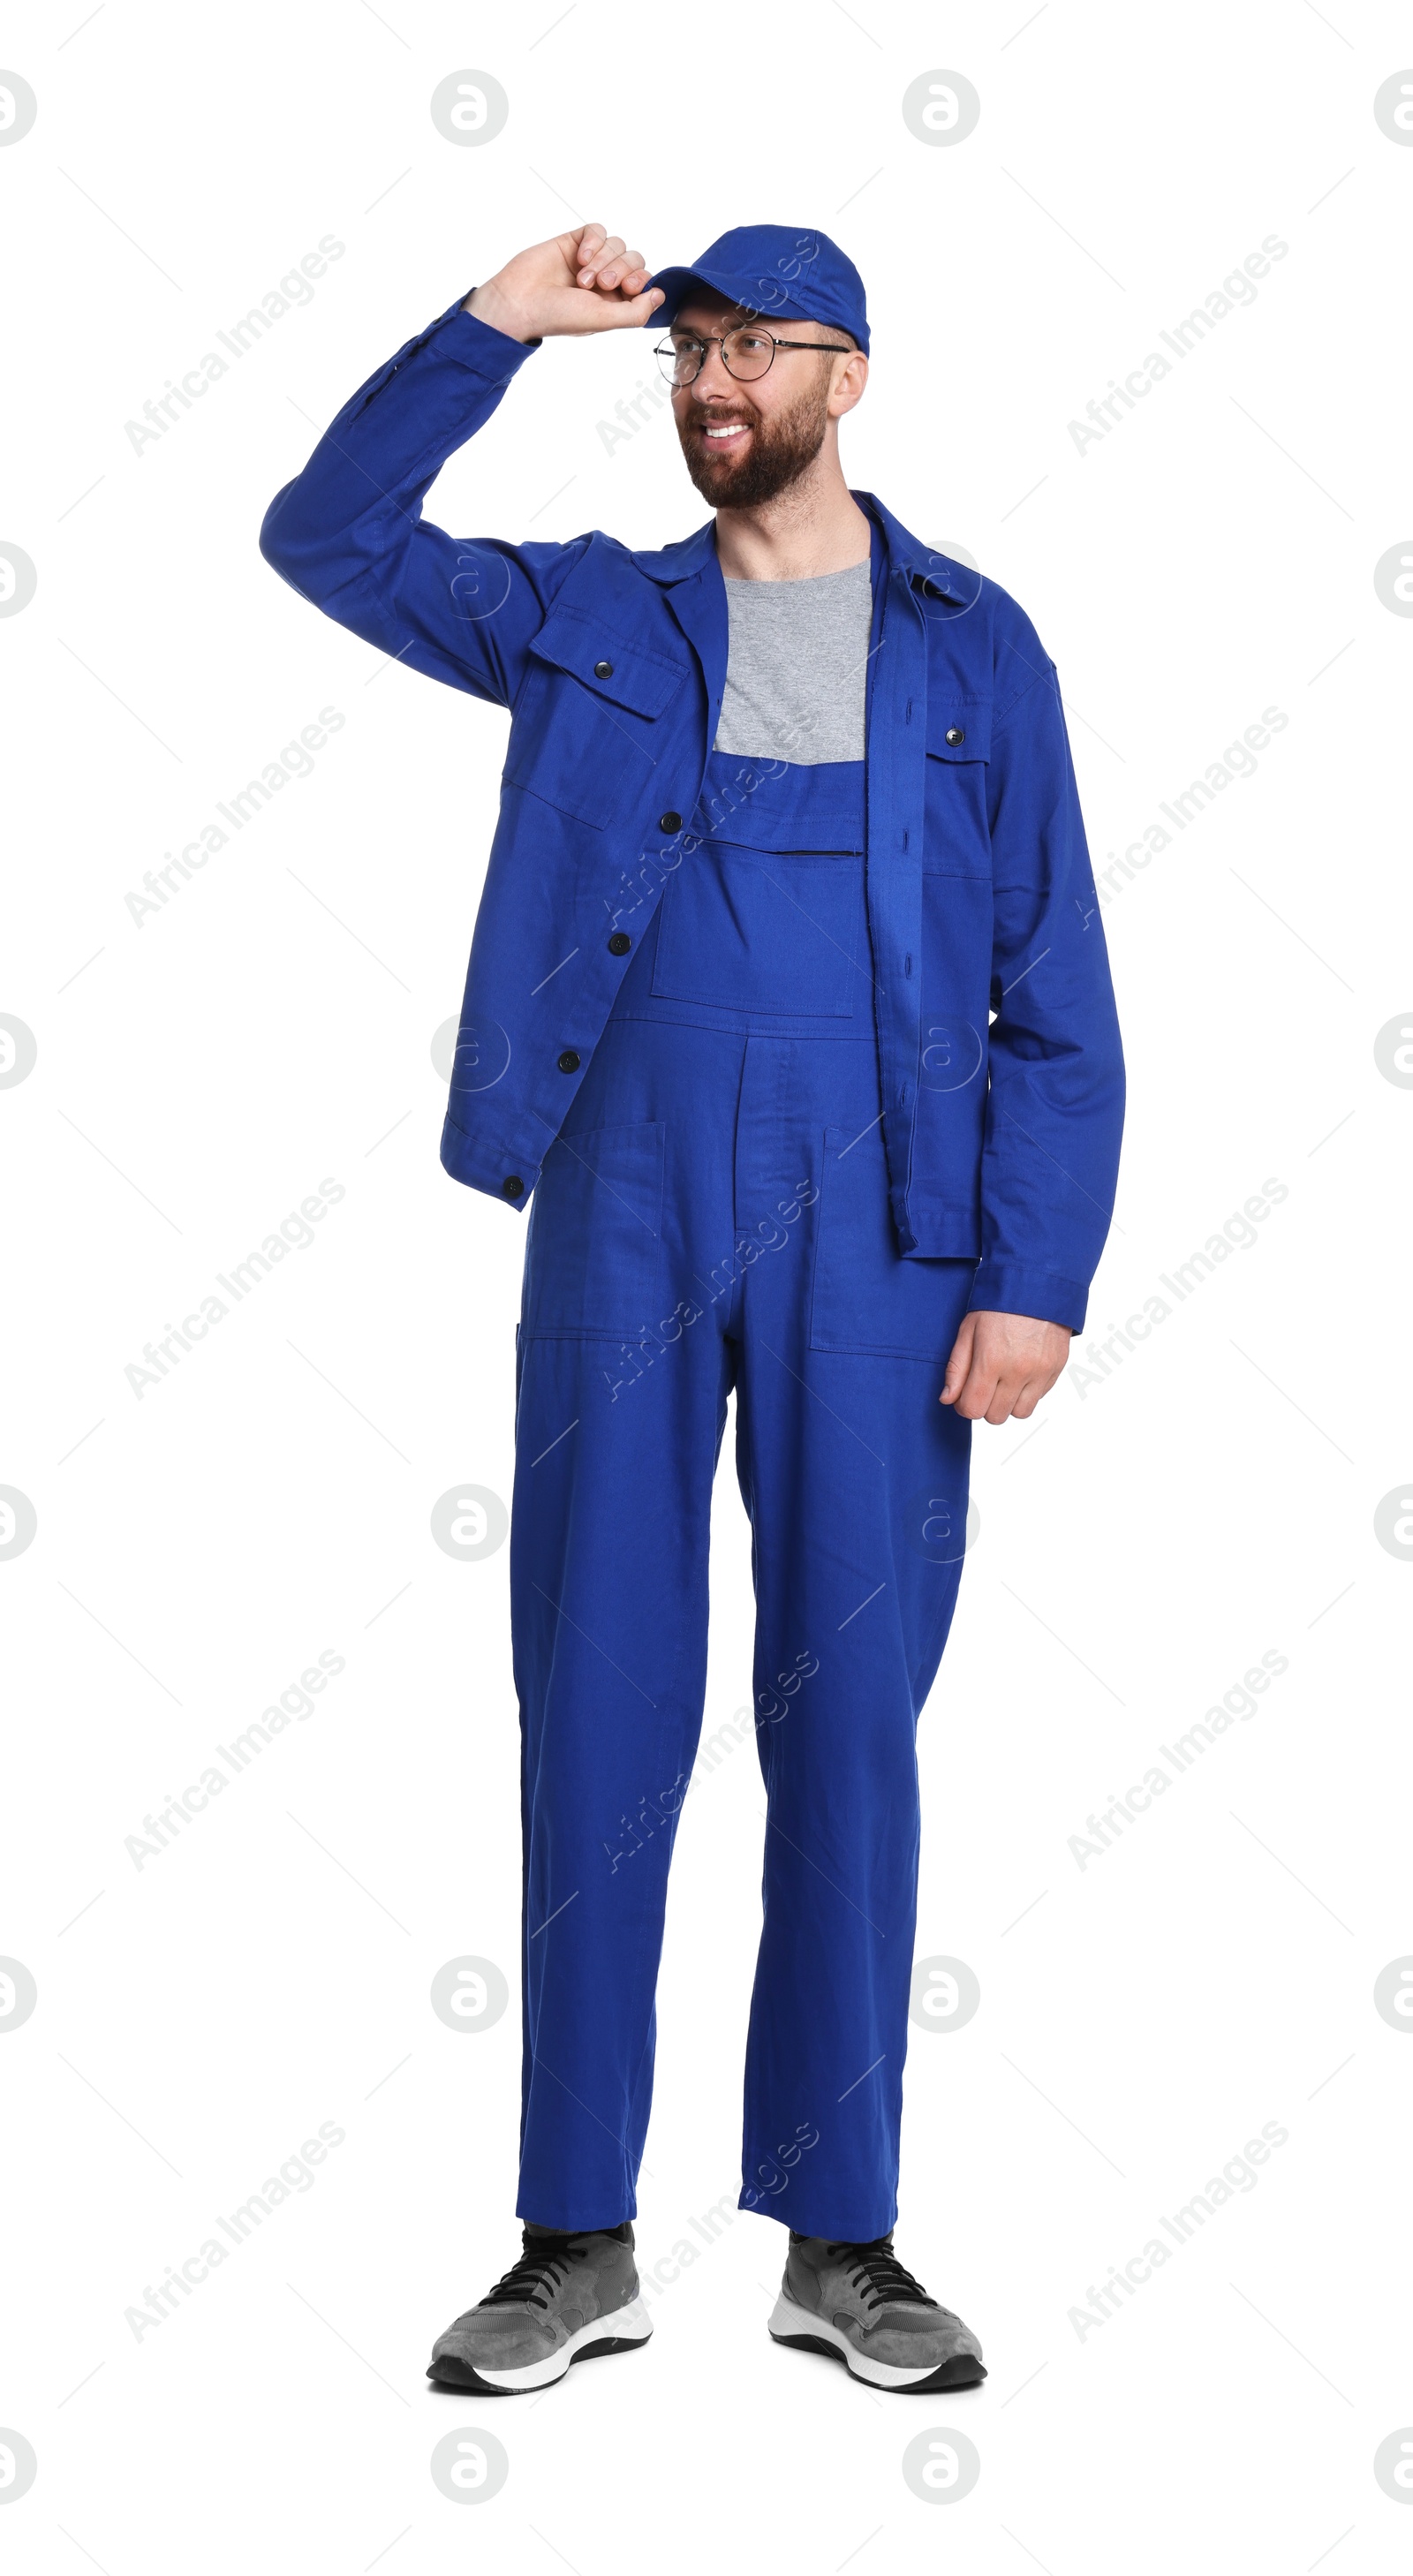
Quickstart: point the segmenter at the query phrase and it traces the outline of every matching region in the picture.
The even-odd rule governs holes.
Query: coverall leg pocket
[[[859,1135],[842,1128],[825,1129],[810,1322],[810,1347],[815,1351],[915,1358],[946,1366],[976,1266],[970,1261],[904,1259],[898,1250],[889,1208],[884,1149],[876,1124]]]
[[[526,1253],[521,1335],[624,1341],[641,1331],[645,1317],[657,1314],[662,1274],[662,1208],[666,1127],[661,1121],[603,1127],[560,1136],[547,1154],[532,1203]]]

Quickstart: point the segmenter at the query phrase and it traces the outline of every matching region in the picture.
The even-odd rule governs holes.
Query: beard
[[[677,421],[678,434],[690,477],[703,498],[715,507],[752,508],[768,502],[803,475],[819,455],[827,430],[829,378],[824,372],[816,385],[783,410],[763,416],[743,393],[727,407],[691,407],[687,419]],[[705,436],[706,425],[723,426],[740,420],[752,433],[745,451],[738,456],[716,454]]]

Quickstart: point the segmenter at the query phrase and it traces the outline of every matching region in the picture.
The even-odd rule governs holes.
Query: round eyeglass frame
[[[692,340],[701,352],[692,375],[683,378],[676,372],[682,356],[668,339],[655,345],[654,353],[661,373],[674,390],[683,390],[696,380],[706,362],[708,352],[713,343],[720,346],[723,367],[737,382],[759,381],[771,368],[777,351],[813,350],[836,354],[854,355],[857,351],[839,344],[794,342],[781,339],[756,323],[742,323],[727,333],[691,334]],[[770,342],[770,354],[765,367],[757,370],[753,376],[740,376],[728,357],[728,342],[747,332]]]

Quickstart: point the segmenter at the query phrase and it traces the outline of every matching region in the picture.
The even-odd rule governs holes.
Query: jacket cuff
[[[522,342],[484,322],[481,318],[464,310],[463,296],[430,326],[428,337],[434,332],[440,336],[446,353],[500,381],[543,344],[540,338]]]
[[[441,1164],[451,1177],[494,1198],[523,1215],[540,1176],[544,1157],[554,1140],[554,1132],[531,1111],[499,1130],[471,1133],[448,1114],[444,1121],[440,1151]]]
[[[1077,1334],[1084,1329],[1088,1292],[1087,1283],[1076,1282],[1048,1269],[1007,1260],[984,1259],[979,1263],[967,1311],[991,1311],[1023,1316],[1053,1323]]]
[[[462,310],[460,298],[416,336],[403,344],[352,397],[330,427],[337,429],[340,422],[351,423],[384,393],[397,374],[430,347],[436,359],[450,359],[486,388],[505,388],[518,372],[525,359],[543,344],[538,340],[527,343],[518,342]]]

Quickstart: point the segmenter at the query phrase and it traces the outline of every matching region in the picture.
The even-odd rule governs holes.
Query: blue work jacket
[[[487,421],[535,349],[498,332],[456,304],[355,392],[263,521],[261,551],[292,587],[374,647],[512,714],[500,809],[474,935],[441,1156],[452,1176],[523,1210],[610,1013],[623,973],[671,875],[700,845],[692,829],[725,684],[729,617],[712,521],[665,548],[637,552],[598,530],[561,543],[452,538],[421,515],[441,464]],[[902,1256],[977,1261],[973,1305],[1083,1327],[1087,1289],[1110,1222],[1122,1119],[1123,1069],[1108,963],[1054,666],[1025,615],[999,586],[920,543],[868,492],[853,495],[881,536],[883,595],[868,693],[866,870],[883,1127],[893,1227]]]

